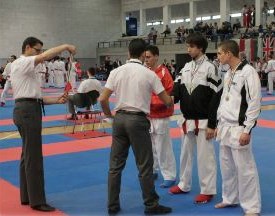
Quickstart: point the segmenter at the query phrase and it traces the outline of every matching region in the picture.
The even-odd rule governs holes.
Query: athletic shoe
[[[196,196],[195,199],[195,203],[204,203],[202,204],[210,202],[212,200],[213,196],[214,195],[210,195],[200,194]]]
[[[148,215],[158,215],[167,214],[172,212],[172,208],[160,205],[157,206],[152,208],[146,208],[144,211],[145,214]]]

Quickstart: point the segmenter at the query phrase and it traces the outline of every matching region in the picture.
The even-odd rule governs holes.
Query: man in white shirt
[[[50,49],[42,53],[43,42],[36,38],[32,37],[28,37],[23,43],[22,48],[22,55],[12,63],[10,78],[15,100],[15,105],[13,115],[13,119],[22,139],[22,149],[20,165],[20,199],[22,205],[29,205],[33,210],[49,212],[55,210],[55,208],[50,206],[46,203],[46,199],[44,187],[44,174],[42,148],[42,139],[41,135],[42,129],[42,108],[44,112],[44,104],[58,104],[65,103],[67,99],[67,95],[63,95],[59,97],[52,98],[42,97],[39,78],[38,74],[36,72],[36,66],[46,60],[50,59],[64,51],[68,51],[73,54],[77,51],[74,46],[66,44]]]
[[[74,95],[70,95],[68,99],[68,104],[69,112],[71,113],[71,117],[67,119],[69,120],[73,120],[78,118],[77,117],[75,113],[75,106],[81,108],[86,107],[87,110],[90,110],[91,105],[93,105],[97,103],[97,99],[102,91],[103,89],[100,82],[94,77],[95,73],[95,68],[90,67],[87,71],[88,77],[89,78],[81,82],[78,88],[78,92]],[[90,118],[86,114],[85,118]]]
[[[10,57],[10,61],[6,66],[2,75],[3,75],[3,76],[6,80],[6,82],[4,86],[3,92],[1,94],[0,102],[0,106],[4,106],[6,102],[6,97],[8,93],[9,89],[11,89],[10,73],[11,69],[11,64],[15,59],[16,61],[16,57],[17,56],[13,55]]]
[[[150,123],[146,116],[150,111],[150,103],[152,91],[158,95],[166,106],[172,106],[173,102],[172,98],[165,91],[157,75],[142,65],[145,59],[145,54],[146,44],[144,40],[140,39],[133,39],[129,45],[129,52],[130,60],[124,65],[115,69],[111,72],[104,89],[99,99],[104,113],[108,117],[112,117],[109,105],[109,98],[114,91],[117,101],[115,109],[116,113],[114,117],[112,139],[112,143],[110,157],[110,163],[108,181],[108,214],[117,214],[120,210],[120,202],[119,198],[121,183],[121,175],[126,163],[130,146],[132,147],[135,157],[137,167],[139,171],[139,179],[142,191],[142,195],[145,207],[144,214],[166,214],[172,212],[171,208],[159,205],[159,197],[155,190],[153,175],[153,159],[152,144],[149,132],[150,127]]]

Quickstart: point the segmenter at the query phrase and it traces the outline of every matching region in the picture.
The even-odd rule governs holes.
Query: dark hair
[[[146,49],[146,42],[142,39],[132,39],[130,43],[128,48],[129,52],[131,58],[139,58]]]
[[[157,46],[152,45],[148,45],[146,48],[146,51],[150,51],[155,57],[155,55],[159,56],[159,50]]]
[[[190,34],[187,38],[186,41],[187,44],[194,45],[198,48],[202,48],[202,52],[205,53],[208,46],[208,43],[206,38],[200,33],[196,33],[198,32]]]
[[[27,45],[30,45],[28,46],[33,47],[37,44],[41,44],[43,47],[43,42],[40,40],[34,37],[29,37],[25,39],[22,46],[22,53],[24,53]]]
[[[94,76],[96,72],[95,68],[93,67],[91,67],[88,69],[88,73],[92,76]]]
[[[239,57],[239,46],[237,42],[233,40],[229,40],[221,42],[218,46],[220,48],[224,51],[230,51],[235,57]]]

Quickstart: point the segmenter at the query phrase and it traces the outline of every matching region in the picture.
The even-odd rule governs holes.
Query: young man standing
[[[196,203],[208,203],[216,193],[216,161],[213,142],[212,141],[217,122],[216,118],[216,114],[219,103],[222,90],[222,81],[217,69],[213,63],[209,61],[205,53],[208,43],[205,37],[198,33],[195,33],[188,36],[186,40],[188,52],[193,60],[185,65],[185,67],[180,71],[181,75],[175,82],[174,90],[175,102],[180,101],[180,106],[183,118],[180,124],[183,131],[180,161],[180,181],[177,186],[170,188],[170,194],[177,194],[186,193],[191,190],[193,151],[195,146],[197,146],[197,151],[198,169],[200,188],[201,192],[195,199]]]
[[[55,209],[46,203],[46,200],[44,188],[44,175],[42,149],[42,138],[41,134],[42,128],[42,108],[44,112],[44,104],[58,104],[65,103],[67,99],[67,95],[63,95],[59,97],[53,98],[42,97],[39,78],[39,74],[36,73],[35,67],[44,61],[52,58],[62,52],[66,50],[73,54],[75,53],[75,46],[65,44],[48,50],[42,53],[43,42],[36,38],[32,37],[28,37],[23,43],[22,48],[22,54],[11,66],[11,75],[10,73],[11,84],[14,92],[15,104],[13,115],[13,119],[22,139],[22,151],[20,165],[20,197],[22,205],[30,205],[32,209],[39,211],[54,211]]]
[[[172,116],[174,111],[174,106],[167,107],[160,99],[157,95],[153,93],[152,95],[151,102],[149,120],[150,118],[151,127],[150,131],[152,143],[154,159],[154,173],[156,176],[159,168],[161,172],[164,180],[160,186],[164,188],[170,187],[175,184],[176,174],[176,163],[171,140],[169,128],[170,116]],[[171,75],[167,68],[162,64],[158,65],[159,53],[158,47],[153,45],[149,45],[146,49],[146,56],[145,60],[146,66],[154,72],[158,76],[162,83],[167,93],[170,94],[173,89],[174,83]]]
[[[8,93],[9,89],[11,89],[10,73],[11,71],[11,64],[15,59],[16,61],[16,56],[14,55],[13,54],[10,58],[9,62],[6,66],[2,75],[3,75],[3,76],[6,80],[6,82],[4,86],[3,92],[1,94],[0,102],[0,106],[4,106],[6,102],[6,96]]]
[[[238,57],[239,51],[239,46],[235,41],[231,40],[222,42],[218,47],[218,55],[219,61],[223,64],[228,64],[230,68],[225,76],[224,83],[225,83],[220,105],[218,111],[218,122],[217,139],[220,140],[220,161],[222,177],[222,202],[217,204],[215,208],[223,208],[233,206],[239,203],[245,212],[245,216],[255,216],[260,215],[261,207],[261,197],[260,192],[259,179],[257,170],[252,151],[251,131],[255,125],[260,112],[261,102],[261,87],[259,77],[255,69],[250,65],[241,61]]]
[[[121,175],[126,163],[130,146],[132,147],[139,173],[139,178],[145,207],[144,214],[166,214],[172,212],[171,208],[159,205],[159,197],[155,190],[153,175],[153,158],[151,138],[149,133],[150,123],[147,117],[150,111],[150,101],[152,92],[159,96],[166,106],[173,106],[173,100],[165,91],[157,75],[142,65],[145,59],[145,52],[146,44],[144,40],[140,39],[133,39],[129,45],[129,52],[130,60],[125,64],[113,70],[110,74],[104,89],[99,99],[104,113],[107,117],[112,117],[109,105],[109,98],[114,91],[117,101],[115,109],[116,113],[114,117],[113,125],[112,142],[110,157],[108,183],[108,214],[117,214],[120,210],[120,201],[119,197],[121,184]]]

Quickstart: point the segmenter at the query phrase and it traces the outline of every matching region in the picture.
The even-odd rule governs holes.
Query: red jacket
[[[152,118],[164,118],[172,116],[174,111],[174,106],[169,107],[169,108],[161,101],[157,95],[153,93],[151,98],[150,113],[149,117]],[[167,93],[169,94],[172,92],[174,84],[172,77],[170,74],[170,73],[166,67],[162,65],[159,65],[155,71],[156,74],[160,79]]]

